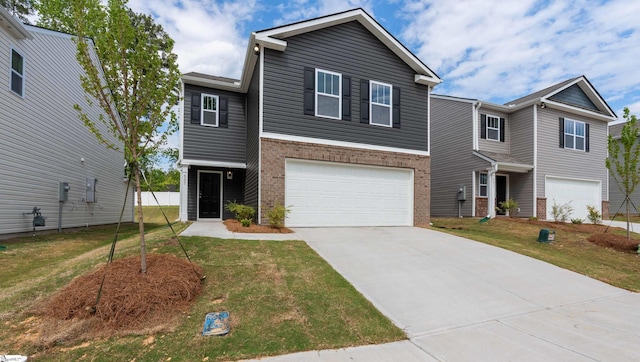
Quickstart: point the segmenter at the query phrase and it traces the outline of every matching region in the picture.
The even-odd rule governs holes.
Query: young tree
[[[640,146],[638,143],[639,130],[637,124],[637,119],[635,115],[631,115],[629,109],[625,106],[623,119],[627,120],[622,129],[620,139],[614,139],[612,135],[609,135],[608,142],[608,148],[609,156],[606,160],[606,166],[615,180],[620,189],[625,195],[627,230],[627,239],[630,240],[630,195],[634,192],[636,187],[640,182]]]
[[[33,5],[34,1],[30,0],[0,0],[0,5],[8,11],[13,15],[18,17],[22,21],[28,24],[29,22],[28,16],[33,14],[34,7]]]
[[[40,17],[39,25],[77,35],[77,58],[85,73],[81,80],[89,104],[96,103],[103,109],[105,116],[101,115],[99,119],[90,119],[79,105],[74,105],[80,117],[101,143],[111,148],[118,148],[102,132],[98,124],[103,123],[113,135],[123,143],[125,157],[137,190],[141,256],[141,272],[146,273],[146,250],[144,234],[144,222],[141,199],[141,162],[166,142],[168,136],[177,129],[177,117],[172,108],[179,101],[179,90],[180,74],[177,63],[177,56],[172,53],[174,42],[164,30],[149,15],[137,14],[127,8],[127,0],[109,0],[105,6],[98,0],[41,0],[37,7]],[[168,121],[168,130],[160,133],[160,127]],[[92,42],[98,59],[93,58],[91,50]]]

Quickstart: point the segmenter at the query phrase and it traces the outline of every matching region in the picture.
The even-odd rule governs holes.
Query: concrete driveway
[[[338,351],[325,351],[281,356],[279,360],[336,361],[348,360],[483,361],[640,361],[640,294],[632,293],[546,263],[498,248],[432,230],[406,227],[388,228],[304,228],[295,230],[298,237],[304,240],[409,336],[410,341],[373,347],[360,347]]]

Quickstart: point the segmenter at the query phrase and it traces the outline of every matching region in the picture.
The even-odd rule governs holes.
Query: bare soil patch
[[[633,253],[637,253],[638,247],[640,243],[640,240],[633,239],[627,240],[626,236],[613,234],[609,233],[603,234],[593,234],[587,239],[591,242],[596,244],[600,246],[606,247],[625,252]]]
[[[39,340],[41,345],[46,346],[61,340],[78,340],[99,336],[107,336],[119,333],[144,333],[171,330],[171,325],[180,314],[188,309],[202,290],[201,283],[202,269],[186,260],[167,254],[147,254],[147,274],[140,273],[140,256],[119,259],[92,272],[79,277],[60,290],[40,306],[36,307],[35,314],[42,317]],[[106,274],[99,302],[95,305],[102,278]]]
[[[276,228],[269,225],[264,225],[252,223],[250,226],[246,227],[242,226],[240,222],[235,219],[228,219],[223,222],[229,231],[233,232],[242,233],[293,233],[293,231],[285,227],[281,228]]]
[[[531,220],[518,218],[510,218],[507,220],[523,223],[527,223],[536,225],[542,228],[591,234],[587,240],[597,245],[620,251],[632,253],[636,253],[640,244],[640,240],[635,239],[627,240],[626,236],[613,233],[611,229],[607,230],[607,225],[601,224],[584,224],[558,223],[546,221]]]

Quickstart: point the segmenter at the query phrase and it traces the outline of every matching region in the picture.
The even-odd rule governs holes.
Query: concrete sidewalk
[[[281,234],[270,233],[266,234],[252,233],[237,233],[229,231],[221,221],[210,221],[198,221],[194,222],[181,233],[182,236],[201,236],[231,239],[258,240],[301,240],[300,236],[295,233]]]
[[[313,351],[261,359],[267,361],[546,361],[640,361],[640,295],[626,291],[555,266],[499,248],[428,229],[398,227],[394,228],[314,228],[296,229],[296,239],[303,239],[313,248],[384,314],[407,333],[410,340],[388,344],[323,351]]]

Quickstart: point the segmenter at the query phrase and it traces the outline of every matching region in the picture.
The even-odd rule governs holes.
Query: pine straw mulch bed
[[[234,219],[229,219],[222,221],[228,230],[232,232],[243,233],[293,233],[293,231],[285,227],[279,228],[273,227],[269,225],[264,225],[252,223],[249,227],[244,227],[238,220]]]
[[[620,251],[632,253],[637,253],[640,241],[636,239],[627,240],[626,236],[614,234],[611,229],[607,230],[606,220],[601,224],[585,224],[559,223],[547,221],[530,220],[519,218],[507,218],[508,220],[513,221],[532,224],[545,228],[566,231],[582,232],[591,234],[587,240],[599,246],[610,248]]]
[[[41,305],[36,307],[35,314],[43,316],[40,331],[39,344],[45,347],[50,346],[61,340],[82,340],[119,334],[145,334],[150,332],[171,331],[178,316],[190,307],[202,290],[201,282],[202,268],[185,260],[169,254],[147,254],[147,273],[143,275],[140,271],[140,256],[118,259],[94,271],[76,278]],[[94,313],[92,313],[101,281],[106,269],[106,275],[101,296]]]

